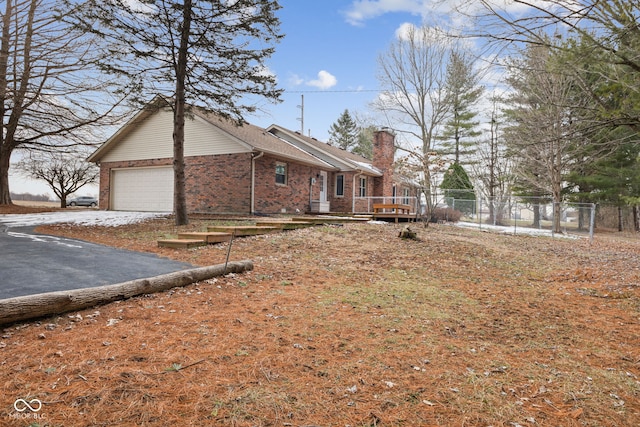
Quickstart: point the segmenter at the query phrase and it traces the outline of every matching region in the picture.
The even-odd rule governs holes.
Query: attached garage
[[[174,176],[172,167],[147,167],[143,168],[111,169],[111,200],[110,209],[119,211],[173,212],[173,190]]]

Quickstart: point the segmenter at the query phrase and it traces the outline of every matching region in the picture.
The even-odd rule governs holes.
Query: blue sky
[[[394,40],[399,29],[408,24],[418,26],[425,24],[450,26],[465,25],[449,12],[453,3],[459,3],[468,6],[474,4],[468,0],[279,0],[282,7],[278,14],[281,22],[281,32],[286,36],[276,47],[276,52],[267,63],[269,70],[277,76],[279,87],[285,90],[280,104],[265,104],[260,113],[245,117],[252,124],[264,127],[274,123],[295,130],[301,130],[300,96],[304,94],[304,133],[323,141],[328,141],[330,127],[347,108],[352,115],[369,117],[374,125],[387,125],[375,120],[369,105],[378,96],[377,63],[379,55],[385,52]],[[12,174],[10,184],[12,192],[52,193],[44,184],[36,184]],[[78,195],[97,195],[97,186],[80,189]]]
[[[409,23],[419,26],[423,23],[423,14],[429,12],[431,2],[422,0],[280,0],[282,7],[280,11],[281,29],[286,36],[276,47],[276,52],[269,62],[269,69],[277,75],[279,86],[285,90],[281,104],[265,106],[267,113],[246,118],[254,125],[267,126],[273,123],[295,130],[301,130],[300,113],[301,95],[304,95],[304,132],[323,141],[328,140],[330,127],[347,108],[352,114],[366,115],[370,112],[369,104],[377,97],[379,86],[376,76],[378,58],[395,39],[397,30],[404,24]]]

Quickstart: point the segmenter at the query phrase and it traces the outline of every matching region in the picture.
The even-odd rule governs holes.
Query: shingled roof
[[[310,137],[305,136],[298,132],[295,132],[277,125],[271,125],[267,130],[305,151],[310,152],[324,161],[341,170],[351,170],[363,172],[376,176],[382,176],[382,172],[373,166],[372,161],[366,158],[338,147],[329,144]]]
[[[262,152],[283,158],[327,169],[338,169],[329,163],[282,139],[260,127],[246,123],[239,125],[233,121],[222,118],[212,113],[205,112],[201,110],[196,109],[195,114],[235,138],[252,147],[253,150]]]

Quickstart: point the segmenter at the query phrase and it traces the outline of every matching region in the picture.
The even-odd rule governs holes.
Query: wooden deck
[[[394,203],[388,204],[385,203],[381,204],[373,204],[373,216],[374,220],[383,220],[385,221],[392,220],[397,223],[400,222],[410,222],[415,220],[415,214],[410,212],[412,208],[410,205]]]

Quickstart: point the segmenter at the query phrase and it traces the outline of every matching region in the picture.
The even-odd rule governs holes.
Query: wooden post
[[[253,270],[253,263],[249,260],[221,264],[186,270],[143,279],[138,279],[118,284],[64,291],[37,294],[0,300],[0,325],[79,310],[144,294],[159,292],[176,287],[180,287],[229,273],[238,273]]]

